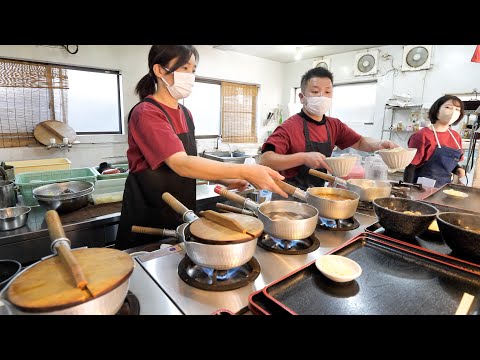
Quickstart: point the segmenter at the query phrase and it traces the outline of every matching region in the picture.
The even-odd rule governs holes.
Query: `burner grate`
[[[273,252],[281,254],[292,255],[297,255],[309,253],[314,251],[320,246],[320,242],[317,237],[313,234],[309,237],[304,239],[296,240],[286,240],[280,239],[273,237],[268,234],[264,233],[261,237],[258,238],[257,244],[264,249]]]
[[[336,220],[319,217],[318,227],[323,230],[330,231],[350,231],[358,228],[361,224],[353,217],[348,219]]]
[[[116,314],[117,315],[139,315],[140,313],[140,304],[138,299],[137,296],[130,291],[128,291],[128,292],[124,301],[124,302],[119,310]]]

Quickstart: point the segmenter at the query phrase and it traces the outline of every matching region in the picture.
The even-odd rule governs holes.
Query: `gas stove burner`
[[[277,253],[289,255],[297,255],[309,253],[315,250],[320,246],[320,242],[314,234],[307,238],[298,240],[286,240],[275,238],[265,233],[260,237],[258,239],[257,244],[266,250]]]
[[[348,231],[356,229],[361,225],[354,217],[348,218],[350,219],[335,220],[319,217],[318,227],[323,230],[332,231]]]
[[[117,315],[139,315],[140,313],[140,304],[138,299],[135,294],[134,294],[130,291],[128,291],[127,295],[124,301],[124,302],[119,310],[116,314]]]
[[[195,263],[185,254],[178,267],[178,274],[183,281],[189,285],[203,290],[216,291],[226,291],[240,288],[251,283],[257,278],[260,273],[260,265],[257,260],[253,257],[245,264],[241,266],[226,270],[217,270],[200,266]]]
[[[364,201],[359,201],[357,208],[357,210],[370,211],[374,211],[372,202]]]

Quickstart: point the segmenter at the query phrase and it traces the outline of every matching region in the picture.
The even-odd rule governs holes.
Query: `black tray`
[[[465,291],[476,297],[480,296],[480,273],[457,266],[451,258],[437,254],[431,257],[426,250],[421,251],[378,238],[372,237],[367,233],[362,233],[330,253],[349,257],[359,263],[362,268],[362,275],[355,280],[347,283],[337,283],[328,279],[318,270],[313,262],[277,281],[266,286],[263,291],[266,296],[292,314],[311,315],[315,314],[348,315],[397,315],[404,314],[419,315],[436,314],[441,315],[454,314]],[[480,303],[476,299],[470,308],[469,314],[480,314]]]
[[[428,230],[414,238],[404,237],[399,237],[398,234],[393,235],[389,233],[389,231],[383,228],[379,222],[372,224],[365,228],[366,232],[375,234],[381,238],[403,242],[405,242],[409,245],[426,249],[430,251],[449,256],[462,260],[466,262],[475,264],[476,266],[480,266],[480,258],[466,255],[464,254],[458,254],[452,251],[450,247],[446,244],[442,238],[440,233]]]
[[[450,211],[456,211],[460,210],[463,212],[478,214],[480,213],[480,189],[466,186],[450,184],[446,184],[440,188],[434,193],[421,200],[434,206],[441,212]],[[450,189],[463,192],[469,195],[467,198],[458,198],[444,194],[442,190],[448,190]]]
[[[288,312],[285,311],[283,307],[280,306],[264,295],[261,289],[249,295],[249,301],[248,306],[251,311],[256,315],[288,315]]]

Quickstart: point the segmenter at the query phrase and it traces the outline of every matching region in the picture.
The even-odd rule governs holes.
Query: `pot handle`
[[[190,210],[186,207],[178,200],[172,195],[168,192],[166,192],[162,194],[162,199],[176,212],[180,215],[182,216],[182,220],[186,222],[191,222],[198,219],[198,218],[194,213],[192,210]]]
[[[225,204],[221,203],[216,203],[216,207],[221,210],[225,211],[230,212],[241,214],[250,215],[248,216],[253,216],[255,215],[252,211],[243,209]]]
[[[172,230],[160,228],[145,227],[133,225],[131,229],[132,232],[137,233],[151,235],[165,237],[177,237],[177,234],[175,230]]]
[[[323,179],[332,183],[333,184],[337,178],[333,176],[313,169],[309,169],[309,174],[316,177]]]
[[[76,287],[82,290],[86,288],[88,283],[80,266],[76,259],[71,252],[70,247],[70,240],[66,236],[58,214],[55,210],[50,210],[46,212],[45,217],[49,232],[52,241],[51,248],[53,252],[58,254],[65,266],[67,266],[75,281]]]
[[[226,216],[211,210],[207,210],[205,211],[200,211],[199,215],[215,223],[225,227],[232,230],[243,233],[243,234],[247,234],[255,238],[257,237],[246,228],[239,222]]]
[[[283,181],[279,180],[274,180],[278,187],[285,192],[290,195],[294,195],[295,192],[297,188]]]

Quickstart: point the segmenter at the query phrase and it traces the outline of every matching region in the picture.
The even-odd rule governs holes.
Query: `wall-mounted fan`
[[[315,59],[313,62],[312,66],[313,68],[320,67],[330,70],[330,58],[326,57],[320,57],[322,58]]]
[[[402,71],[413,71],[429,69],[431,67],[432,49],[433,45],[407,45],[403,47]]]
[[[354,76],[360,76],[373,75],[378,72],[377,62],[378,63],[378,49],[374,49],[360,52],[355,54],[354,67]]]

